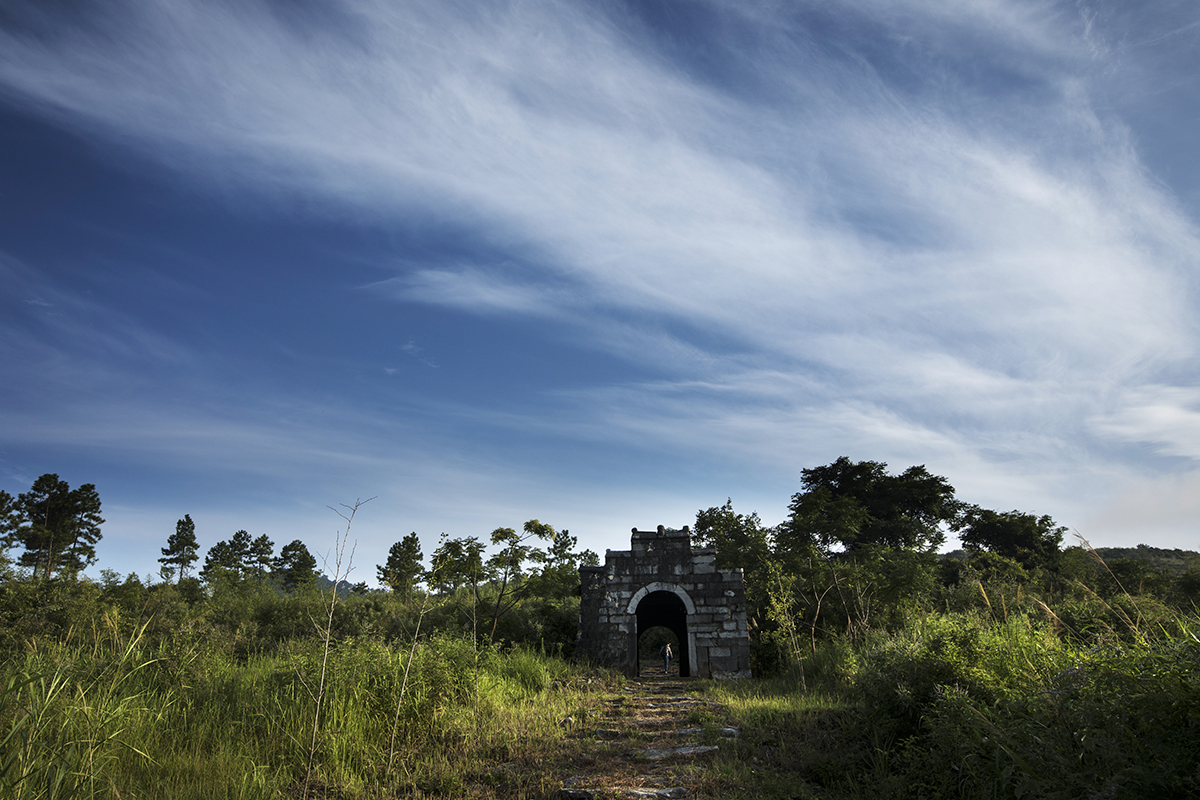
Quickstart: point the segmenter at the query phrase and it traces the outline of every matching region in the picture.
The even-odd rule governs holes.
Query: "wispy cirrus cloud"
[[[1164,455],[1200,461],[1200,387],[1188,386],[1144,385],[1130,391],[1112,412],[1096,416],[1089,422],[1100,432],[1129,442],[1150,444]]]
[[[1111,5],[987,0],[958,4],[865,0],[828,7],[766,3],[702,4],[693,31],[672,29],[637,5],[600,7],[542,2],[440,4],[421,8],[376,1],[307,6],[169,1],[88,6],[71,20],[44,17],[32,4],[0,33],[0,92],[66,125],[119,144],[236,203],[385,229],[398,221],[470,239],[480,258],[397,256],[370,291],[403,304],[449,308],[475,316],[540,320],[549,337],[618,356],[660,377],[543,391],[533,409],[473,409],[481,420],[577,440],[613,439],[794,468],[797,459],[836,457],[839,444],[863,456],[922,460],[925,451],[987,486],[1034,488],[1048,473],[1062,473],[1061,491],[1095,496],[1087,476],[1146,470],[1145,458],[1110,453],[1132,441],[1195,460],[1185,395],[1195,387],[1197,224],[1184,205],[1147,165],[1131,126],[1104,98],[1112,81],[1147,85],[1162,75],[1124,45]],[[400,353],[428,358],[410,338]]]

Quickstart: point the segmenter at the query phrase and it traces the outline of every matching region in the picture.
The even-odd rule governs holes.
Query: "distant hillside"
[[[1187,550],[1154,548],[1143,543],[1131,548],[1105,547],[1095,548],[1097,554],[1106,561],[1125,559],[1142,562],[1154,568],[1168,570],[1174,574],[1181,574],[1192,568],[1200,568],[1200,552]],[[943,558],[965,561],[970,555],[966,550],[958,549],[940,555]]]
[[[346,580],[340,580],[337,584],[337,592],[339,597],[343,599],[356,592],[366,594],[369,590],[365,584],[353,584]],[[333,585],[333,581],[326,574],[321,574],[315,577],[315,584],[318,589],[323,592],[327,592]]]
[[[1144,544],[1140,544],[1133,548],[1105,547],[1096,548],[1096,552],[1107,561],[1118,559],[1128,559],[1144,562],[1156,568],[1169,570],[1176,574],[1180,574],[1192,567],[1200,567],[1200,553],[1188,550],[1155,548]]]

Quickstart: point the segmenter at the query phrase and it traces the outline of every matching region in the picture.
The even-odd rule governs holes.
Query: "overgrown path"
[[[605,701],[603,709],[593,718],[574,722],[582,736],[592,740],[571,774],[563,778],[562,800],[590,800],[601,798],[681,798],[702,796],[704,767],[724,743],[735,741],[738,732],[728,725],[721,705],[696,695],[696,684],[686,678],[646,677],[627,683],[621,692]]]

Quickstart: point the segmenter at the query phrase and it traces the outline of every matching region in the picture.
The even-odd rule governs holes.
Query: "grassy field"
[[[363,641],[341,642],[333,649],[315,744],[313,738],[320,642],[298,644],[281,653],[238,659],[169,642],[150,649],[135,636],[104,641],[91,648],[46,646],[36,648],[6,665],[0,718],[4,725],[3,796],[17,798],[100,797],[245,798],[311,795],[347,797],[452,796],[540,797],[555,789],[548,768],[573,747],[567,717],[586,718],[586,709],[613,688],[604,676],[572,668],[563,661],[520,650],[503,653],[474,647],[469,639],[436,636],[417,647],[403,698],[400,694],[408,653]]]
[[[170,635],[150,645],[144,632],[114,624],[97,630],[89,643],[33,640],[2,667],[0,796],[18,798],[502,797],[552,798],[578,761],[595,757],[590,723],[603,703],[621,691],[621,678],[524,649],[499,650],[475,645],[470,637],[437,635],[421,640],[405,677],[410,648],[366,639],[343,639],[332,646],[319,719],[316,700],[323,641],[297,640],[269,654],[239,655]],[[696,691],[718,701],[742,735],[701,766],[700,793],[715,797],[778,798],[943,797],[1196,797],[1200,792],[1200,646],[1195,619],[1181,618],[1173,631],[1157,628],[1121,638],[1077,640],[1057,634],[1045,616],[993,620],[973,615],[933,615],[896,634],[878,634],[854,644],[835,639],[819,643],[790,673],[767,680],[689,684]]]

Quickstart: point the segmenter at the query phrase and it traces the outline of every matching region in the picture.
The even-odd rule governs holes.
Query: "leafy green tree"
[[[749,570],[766,561],[771,555],[772,543],[771,530],[763,527],[760,519],[756,512],[746,515],[739,514],[734,511],[731,499],[727,499],[726,504],[697,512],[696,522],[693,531],[693,538],[698,545],[717,547],[717,565],[723,568],[740,567]]]
[[[12,538],[19,524],[16,503],[13,497],[6,491],[0,489],[0,544],[9,548],[12,544]]]
[[[595,565],[598,561],[598,556],[588,549],[580,553],[575,552],[578,542],[577,537],[570,535],[569,530],[555,531],[547,525],[550,531],[550,544],[535,560],[543,565],[533,581],[530,591],[546,599],[556,599],[578,594],[580,583],[578,568],[582,565]]]
[[[1191,567],[1177,576],[1175,585],[1176,601],[1177,605],[1184,608],[1191,606],[1200,606],[1200,564]]]
[[[74,490],[55,474],[45,474],[35,481],[29,492],[20,494],[15,502],[16,526],[10,536],[25,549],[17,562],[22,566],[31,568],[33,577],[51,578],[56,573],[74,574],[96,561],[94,544],[101,538],[100,526],[105,522],[100,516],[101,502],[94,484],[84,484]]]
[[[933,551],[945,541],[945,530],[959,525],[965,507],[955,496],[955,491],[945,478],[932,475],[922,466],[913,466],[898,475],[888,475],[886,463],[873,461],[853,462],[843,456],[831,464],[802,471],[802,491],[793,496],[787,528],[790,540],[802,543],[806,538],[826,548],[839,545],[849,552],[871,545]]]
[[[742,551],[761,565],[746,565],[747,606],[758,605],[762,629],[757,641],[752,638],[752,657],[767,668],[781,659],[797,663],[802,647],[816,652],[818,636],[848,635],[852,640],[877,627],[899,627],[909,611],[929,601],[936,583],[936,548],[960,525],[965,505],[956,499],[953,488],[944,478],[930,474],[923,466],[913,466],[897,475],[890,474],[885,463],[872,461],[854,462],[843,456],[832,463],[802,471],[802,490],[793,496],[788,519],[766,534],[727,507],[709,510],[696,524],[709,540],[723,539],[734,552]],[[764,541],[770,545],[766,556],[762,555]]]
[[[965,563],[966,569],[964,573],[967,576],[976,576],[983,586],[1017,585],[1028,585],[1031,577],[1024,565],[1015,559],[998,552],[987,550],[973,550],[970,559]]]
[[[555,531],[549,526],[545,526],[551,530],[550,543],[541,559],[546,568],[556,569],[562,567],[569,569],[577,569],[579,555],[574,552],[578,542],[577,537],[572,536],[566,528],[561,531]]]
[[[195,526],[189,515],[185,513],[185,517],[177,521],[175,533],[169,537],[165,548],[160,548],[163,556],[157,560],[164,565],[164,569],[168,570],[168,577],[178,571],[180,582],[184,579],[193,562],[198,561],[198,544],[195,534]]]
[[[696,512],[696,524],[691,536],[699,545],[716,548],[716,565],[725,570],[741,566],[745,575],[746,613],[752,631],[760,630],[764,609],[768,608],[770,584],[777,583],[769,569],[775,559],[773,551],[773,529],[764,528],[756,511],[746,515],[733,511],[733,498],[726,498],[724,506],[715,506]]]
[[[698,545],[716,547],[717,566],[723,569],[740,567],[744,569],[748,619],[757,631],[760,621],[760,614],[768,602],[767,589],[771,581],[767,569],[773,558],[772,529],[764,528],[756,511],[747,515],[739,514],[733,509],[731,498],[722,506],[698,511],[692,537]]]
[[[203,581],[211,584],[220,576],[239,577],[241,560],[234,553],[229,541],[222,540],[210,547],[205,556],[204,564],[199,573],[199,578]]]
[[[1056,525],[1049,515],[1039,516],[1015,511],[1000,513],[990,510],[975,508],[967,512],[964,526],[959,536],[965,548],[970,551],[986,550],[1016,561],[1027,570],[1038,568],[1052,569],[1057,565],[1064,533],[1068,529]]]
[[[1059,589],[1078,584],[1095,590],[1100,573],[1104,570],[1103,562],[1091,548],[1075,545],[1064,548],[1059,554],[1053,582]]]
[[[811,560],[814,556],[827,554],[836,545],[859,541],[861,529],[870,522],[870,513],[855,497],[838,495],[828,487],[821,486],[795,495],[789,507],[790,515],[777,529],[775,555],[794,570],[799,563]]]
[[[545,555],[526,542],[534,538],[553,540],[556,534],[554,528],[535,519],[526,522],[520,534],[510,528],[498,528],[491,533],[491,541],[493,545],[502,545],[501,550],[488,562],[494,573],[500,577],[500,585],[493,613],[493,623],[488,639],[494,639],[500,617],[514,606],[520,599],[519,595],[510,599],[509,603],[506,607],[504,602],[510,583],[516,583],[523,574],[524,563],[532,557],[538,561],[542,561]]]
[[[1102,596],[1109,597],[1119,594],[1149,595],[1162,598],[1168,597],[1176,578],[1169,571],[1142,560],[1123,558],[1105,559],[1105,567],[1098,575],[1097,590]]]
[[[423,572],[422,562],[423,556],[419,537],[413,532],[391,546],[386,563],[382,566],[377,565],[377,573],[379,582],[391,588],[394,593],[408,595],[412,593]]]
[[[430,579],[437,590],[442,593],[457,591],[461,586],[478,583],[487,577],[482,558],[484,546],[475,536],[444,540],[434,552],[431,561]]]
[[[274,560],[272,574],[286,590],[294,592],[297,588],[314,583],[318,575],[316,559],[300,540],[294,540],[281,549],[279,557]]]
[[[247,531],[238,529],[229,541],[229,552],[233,559],[232,568],[242,574],[246,572],[250,560],[253,541]]]

